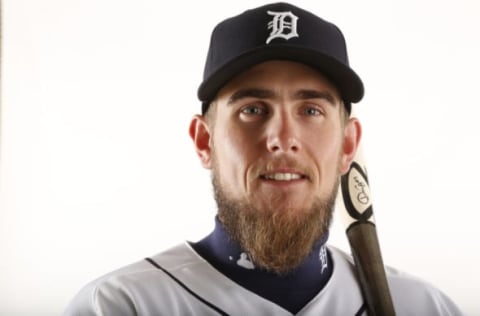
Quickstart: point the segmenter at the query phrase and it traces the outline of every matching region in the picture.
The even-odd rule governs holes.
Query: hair
[[[351,111],[351,106],[350,104],[347,110],[347,103],[346,105],[345,101],[341,100],[340,103],[340,115],[342,122],[343,125],[345,125],[348,121],[350,117]]]
[[[212,101],[210,101],[206,111],[203,115],[203,116],[208,124],[213,126],[213,125],[215,122],[217,107],[217,103],[216,99]]]

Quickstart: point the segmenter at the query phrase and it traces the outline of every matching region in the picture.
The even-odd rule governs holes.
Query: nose
[[[274,116],[269,120],[267,128],[267,148],[269,152],[293,152],[293,153],[297,152],[301,149],[299,137],[298,132],[298,125],[290,115],[286,113],[279,113],[278,115]]]

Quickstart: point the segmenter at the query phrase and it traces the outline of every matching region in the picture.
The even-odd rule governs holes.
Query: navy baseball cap
[[[286,60],[298,62],[308,65],[316,69],[329,79],[338,89],[349,112],[351,103],[359,102],[364,94],[363,84],[359,76],[349,66],[345,40],[343,34],[337,26],[307,11],[287,3],[274,3],[246,11],[241,14],[222,21],[215,28],[212,33],[204,71],[203,80],[198,89],[198,97],[202,104],[202,114],[206,113],[209,105],[221,88],[236,75],[259,63],[270,60]]]

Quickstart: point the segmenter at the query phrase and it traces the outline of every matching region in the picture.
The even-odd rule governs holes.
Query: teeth
[[[293,173],[272,173],[274,174],[269,174],[265,176],[266,179],[278,181],[287,181],[296,180],[301,178],[301,175]]]

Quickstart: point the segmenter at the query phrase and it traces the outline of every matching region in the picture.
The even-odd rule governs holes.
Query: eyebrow
[[[271,90],[256,88],[249,88],[245,89],[242,89],[235,92],[229,99],[227,103],[229,105],[234,103],[238,101],[239,100],[250,97],[256,98],[265,99],[273,98],[276,95]]]
[[[335,106],[337,103],[334,96],[329,92],[327,91],[323,91],[308,89],[302,89],[297,91],[296,91],[294,95],[293,94],[293,99],[298,100],[320,99],[323,99],[327,101],[332,105]]]
[[[276,97],[276,94],[271,90],[259,88],[247,88],[245,89],[241,89],[232,94],[227,103],[227,105],[231,105],[239,100],[250,97],[254,98],[265,99],[270,99]],[[323,99],[330,103],[333,107],[336,105],[335,97],[331,93],[327,91],[322,91],[311,89],[301,89],[296,91],[292,96],[292,99],[297,100]]]

